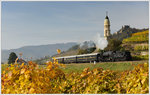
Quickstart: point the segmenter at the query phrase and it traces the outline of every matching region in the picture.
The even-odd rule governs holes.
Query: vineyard
[[[135,33],[133,33],[131,37],[128,38],[123,40],[123,43],[135,43],[148,42],[149,40],[149,31],[147,29],[146,31]]]
[[[147,45],[143,45],[139,46],[135,46],[134,49],[136,51],[145,51],[149,50],[149,46]]]
[[[108,94],[114,93],[118,93],[137,94],[142,94],[149,93],[149,74],[148,69],[149,64],[147,63],[139,64],[134,66],[134,69],[130,71],[126,71],[118,72],[110,70],[105,70],[101,67],[90,70],[89,68],[85,68],[81,73],[71,72],[73,73],[67,73],[67,74],[62,71],[62,68],[66,68],[64,64],[59,64],[56,59],[54,62],[45,63],[48,65],[44,68],[46,69],[41,69],[36,63],[29,61],[27,66],[23,63],[20,65],[16,63],[8,67],[2,72],[1,77],[1,92],[4,94],[49,94],[53,93],[57,94],[62,93],[69,94],[105,94],[110,93]]]

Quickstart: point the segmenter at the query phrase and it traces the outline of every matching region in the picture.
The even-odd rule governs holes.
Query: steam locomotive
[[[106,51],[108,52],[94,53],[88,54],[78,55],[68,56],[60,57],[56,57],[56,59],[57,59],[59,63],[65,63],[63,64],[72,63],[90,63],[95,61],[96,62],[108,62],[123,61],[128,61],[132,60],[132,58],[130,52],[126,51],[123,52],[119,51]]]

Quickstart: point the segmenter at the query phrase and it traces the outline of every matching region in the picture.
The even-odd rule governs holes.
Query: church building
[[[108,39],[111,35],[110,30],[110,22],[106,11],[106,16],[104,22],[104,36],[107,41]]]

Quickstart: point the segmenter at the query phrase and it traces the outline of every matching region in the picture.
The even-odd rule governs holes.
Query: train
[[[68,56],[58,57],[54,57],[59,61],[57,62],[65,64],[72,63],[84,63],[99,62],[109,62],[124,61],[131,61],[132,59],[131,55],[129,51],[107,51],[106,52],[94,53],[88,54],[76,55]]]

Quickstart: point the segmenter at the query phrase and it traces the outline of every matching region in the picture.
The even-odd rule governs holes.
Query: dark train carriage
[[[56,59],[57,59],[59,63],[77,63],[77,58],[74,54],[74,56],[70,56],[60,57],[56,57]]]
[[[80,63],[90,63],[91,62],[98,61],[98,58],[97,57],[98,53],[93,53],[91,54],[87,54],[79,55],[75,56],[77,57],[77,62]]]
[[[77,61],[76,60],[76,56],[70,56],[68,57],[64,57],[64,62],[61,63],[76,63]]]
[[[56,59],[57,59],[59,63],[82,63],[91,62],[98,61],[98,55],[97,57],[98,53],[93,53],[91,54],[86,54],[80,55],[68,56],[60,57],[56,57]]]

